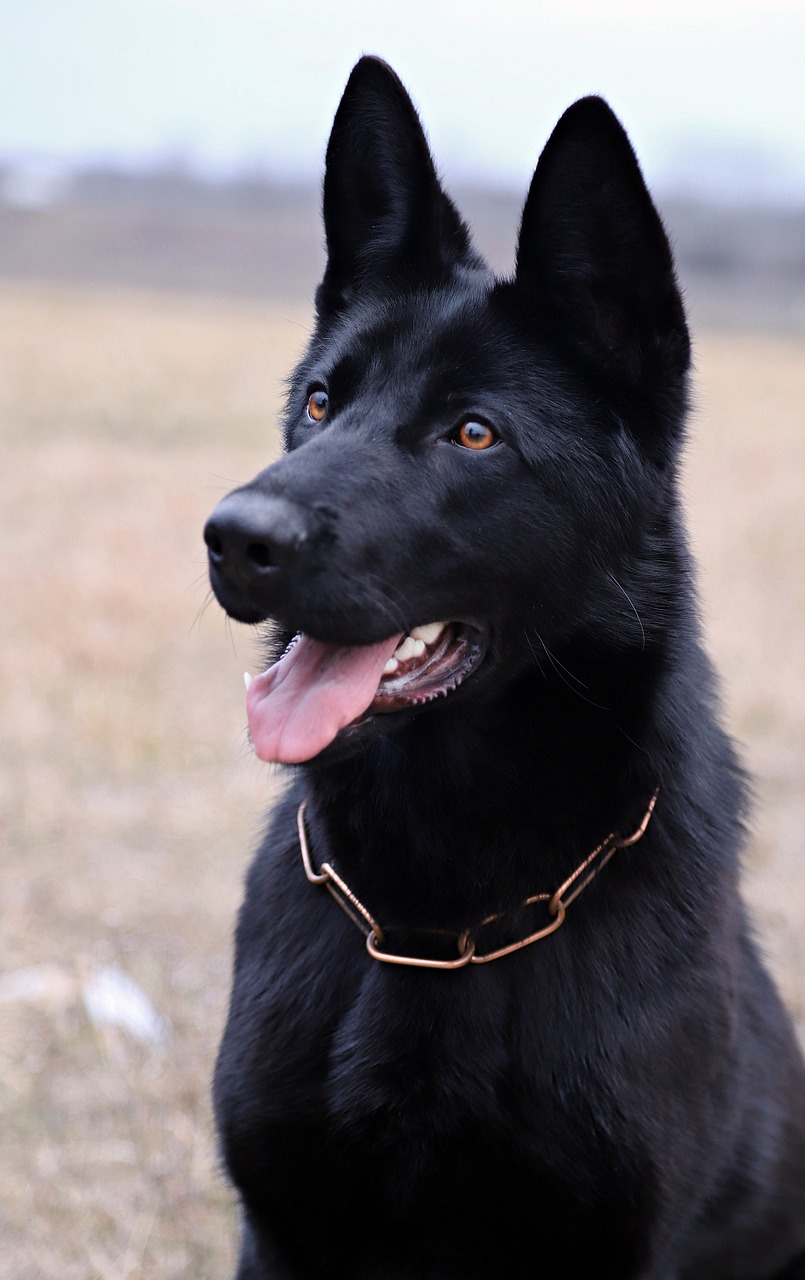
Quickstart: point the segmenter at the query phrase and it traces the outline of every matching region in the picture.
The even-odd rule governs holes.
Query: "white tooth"
[[[252,682],[254,677],[250,673],[246,672],[244,674],[244,682],[246,690],[248,691]]]
[[[430,623],[415,628],[410,632],[410,636],[415,639],[423,641],[425,645],[431,645],[438,637],[447,624],[443,622]]]
[[[415,647],[415,656],[420,657],[426,652],[426,644],[424,640],[420,639],[415,639],[411,638]]]
[[[383,675],[389,675],[393,674],[397,671],[399,664],[397,659],[393,656],[388,659],[383,670]]]
[[[393,656],[400,661],[404,662],[417,654],[417,642],[409,636],[407,636],[394,652]]]

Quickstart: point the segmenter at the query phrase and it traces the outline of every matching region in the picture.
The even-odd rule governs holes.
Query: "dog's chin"
[[[304,764],[315,767],[327,768],[350,760],[362,754],[376,744],[393,736],[419,716],[427,713],[427,708],[414,707],[385,715],[378,715],[368,712],[338,732],[334,739],[321,751]]]

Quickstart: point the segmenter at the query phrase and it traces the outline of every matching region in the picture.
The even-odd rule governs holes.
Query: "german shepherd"
[[[676,477],[688,401],[689,337],[668,241],[623,128],[601,98],[581,99],[562,116],[541,156],[524,206],[513,278],[493,277],[439,181],[416,111],[398,78],[380,59],[363,58],[352,71],[329,140],[322,203],[328,255],[310,344],[291,380],[285,419],[286,455],[220,503],[205,529],[213,590],[230,617],[255,625],[272,618],[268,665],[246,696],[251,737],[259,757],[295,766],[251,869],[237,933],[233,996],[213,1086],[223,1157],[244,1206],[238,1280],[494,1280],[515,1275],[567,1280],[790,1280],[805,1276],[805,1073],[790,1023],[754,946],[737,885],[745,806],[745,780],[719,721],[713,674],[703,651]]]

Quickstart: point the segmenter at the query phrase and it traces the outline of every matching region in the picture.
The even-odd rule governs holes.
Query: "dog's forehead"
[[[326,359],[333,369],[346,362],[363,370],[367,378],[385,377],[394,381],[427,378],[456,369],[467,361],[485,363],[485,352],[498,345],[494,340],[496,324],[489,305],[489,290],[475,288],[471,290],[450,290],[416,293],[389,302],[373,303],[353,308],[333,335],[326,352]]]

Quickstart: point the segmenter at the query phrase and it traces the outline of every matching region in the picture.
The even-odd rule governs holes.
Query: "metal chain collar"
[[[304,817],[306,802],[301,803],[297,812],[297,823],[302,861],[306,877],[311,884],[324,885],[334,899],[365,936],[367,952],[376,960],[393,964],[432,969],[458,969],[470,964],[484,964],[526,947],[555,932],[564,922],[568,908],[600,872],[617,850],[634,845],[642,838],[652,817],[658,794],[659,788],[653,794],[639,826],[629,837],[621,837],[611,832],[553,893],[538,893],[526,899],[522,906],[529,907],[543,902],[550,921],[541,928],[514,942],[482,954],[477,949],[477,940],[469,928],[456,935],[458,958],[453,960],[439,960],[394,953],[384,950],[385,934],[380,925],[329,862],[324,862],[318,872],[314,868],[308,843]],[[488,915],[475,928],[475,933],[508,914],[499,912]],[[440,930],[420,930],[424,933],[445,934]]]

